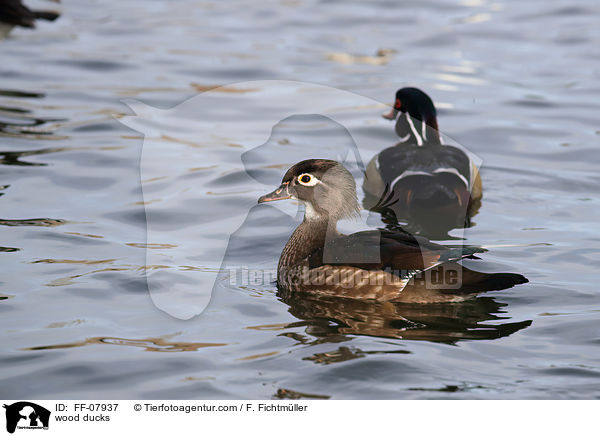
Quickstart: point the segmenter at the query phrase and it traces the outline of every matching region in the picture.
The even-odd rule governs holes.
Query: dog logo
[[[2,406],[6,409],[6,428],[9,433],[14,433],[16,429],[48,429],[50,416],[51,412],[43,407],[31,402],[22,401],[7,405]]]

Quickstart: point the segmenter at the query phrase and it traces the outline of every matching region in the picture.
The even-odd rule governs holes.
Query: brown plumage
[[[528,280],[517,274],[487,274],[470,271],[454,262],[486,250],[476,247],[446,247],[406,233],[379,230],[358,232],[350,235],[342,235],[337,230],[337,221],[355,215],[359,209],[353,176],[340,164],[332,160],[312,159],[297,163],[287,171],[279,188],[259,199],[259,203],[292,198],[302,201],[306,208],[304,220],[293,233],[282,252],[278,266],[278,286],[285,292],[307,292],[324,295],[374,300],[421,303],[459,301],[484,291],[503,289]],[[430,280],[434,276],[442,279],[441,285]],[[451,275],[454,283],[447,282]]]

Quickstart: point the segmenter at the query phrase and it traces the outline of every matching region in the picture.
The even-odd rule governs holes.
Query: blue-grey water
[[[587,399],[600,397],[600,231],[600,80],[600,8],[595,1],[495,1],[357,2],[286,0],[250,4],[239,2],[109,0],[101,3],[65,1],[59,4],[38,2],[34,5],[61,9],[63,16],[53,23],[39,23],[37,30],[18,29],[0,43],[0,250],[2,273],[0,280],[0,398],[107,398],[265,398],[297,396],[339,399]],[[226,131],[209,145],[187,133],[183,143],[169,135],[154,135],[155,174],[179,165],[190,172],[158,186],[140,176],[144,135],[119,121],[134,112],[121,100],[135,99],[164,111],[216,85],[235,84],[212,111],[197,114],[198,125],[215,124],[228,107],[237,107],[236,118],[254,91],[277,96],[278,90],[235,86],[237,82],[287,80],[324,85],[389,104],[397,87],[416,86],[428,92],[437,104],[441,131],[480,158],[484,192],[482,206],[463,236],[468,243],[491,246],[490,251],[465,265],[482,272],[509,271],[524,274],[531,282],[462,304],[420,308],[382,304],[280,299],[273,282],[237,285],[222,280],[204,313],[186,320],[168,315],[169,292],[151,296],[146,279],[147,251],[162,256],[188,239],[215,250],[197,222],[209,221],[211,233],[235,206],[245,209],[240,226],[230,238],[224,263],[258,269],[274,269],[281,249],[297,220],[282,208],[254,204],[295,160],[293,149],[316,153],[347,141],[343,128],[323,118],[301,116],[279,123],[262,149],[252,142],[228,141]],[[384,106],[335,103],[368,142],[365,156],[394,144],[392,124],[379,118]],[[181,249],[183,260],[174,264],[179,273],[213,268],[222,262]],[[146,215],[145,204],[170,204],[167,215]],[[148,237],[146,219],[156,219],[160,241]],[[190,201],[169,203],[169,189],[186,193]],[[263,172],[249,173],[248,164],[265,161]],[[194,117],[169,129],[193,128]],[[149,119],[144,125],[159,130],[160,121]],[[266,103],[260,114],[279,114]]]

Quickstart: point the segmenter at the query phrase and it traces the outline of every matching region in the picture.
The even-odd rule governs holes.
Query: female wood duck
[[[435,106],[427,94],[416,88],[403,88],[397,91],[393,109],[382,117],[396,121],[395,130],[402,140],[394,146],[383,150],[371,160],[367,167],[363,188],[365,192],[365,208],[373,210],[392,210],[398,219],[422,221],[435,215],[437,222],[445,217],[449,219],[449,228],[461,227],[468,224],[468,217],[476,211],[482,195],[481,179],[476,167],[467,155],[459,148],[443,144],[439,133]]]
[[[361,335],[431,341],[454,344],[462,340],[488,340],[508,336],[531,325],[531,320],[511,322],[497,315],[506,304],[497,302],[492,297],[478,297],[459,303],[423,304],[408,304],[328,297],[307,293],[297,293],[282,296],[282,301],[290,307],[289,311],[294,317],[305,321],[307,325],[306,333],[321,338],[331,337],[334,341],[342,335]],[[287,326],[296,329],[299,323],[293,322]],[[494,321],[492,325],[485,321]]]
[[[35,19],[42,19],[52,21],[56,19],[59,15],[58,13],[50,11],[35,11],[31,10],[24,5],[21,0],[0,0],[0,38],[6,37],[13,27],[18,26],[29,28],[35,28]]]
[[[296,164],[287,171],[280,186],[274,191],[259,198],[258,203],[287,199],[297,199],[305,205],[304,219],[294,232],[285,246],[279,260],[277,282],[281,291],[294,293],[305,292],[340,297],[386,301],[418,303],[449,302],[461,301],[480,292],[502,289],[527,282],[526,278],[517,274],[488,274],[470,271],[454,262],[485,250],[478,247],[446,247],[431,242],[424,238],[407,234],[380,230],[359,232],[349,235],[342,235],[336,230],[339,219],[354,217],[359,210],[354,179],[347,169],[336,161],[320,159],[309,159]],[[449,283],[446,276],[455,276],[455,283]],[[438,277],[438,287],[430,279],[434,276]]]

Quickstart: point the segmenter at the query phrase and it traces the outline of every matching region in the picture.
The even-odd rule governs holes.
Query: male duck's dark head
[[[359,207],[356,196],[356,188],[354,179],[348,170],[336,161],[321,159],[311,159],[297,163],[288,170],[282,180],[282,184],[274,191],[259,198],[258,203],[287,199],[296,199],[304,203],[306,208],[304,221],[336,222],[341,219],[355,215],[358,211]]]
[[[383,114],[383,117],[390,120],[395,120],[400,113],[396,126],[396,131],[398,135],[406,140],[411,139],[421,145],[426,142],[439,143],[439,136],[436,110],[433,102],[427,94],[419,89],[411,87],[408,87],[397,90],[393,108],[389,113]]]

